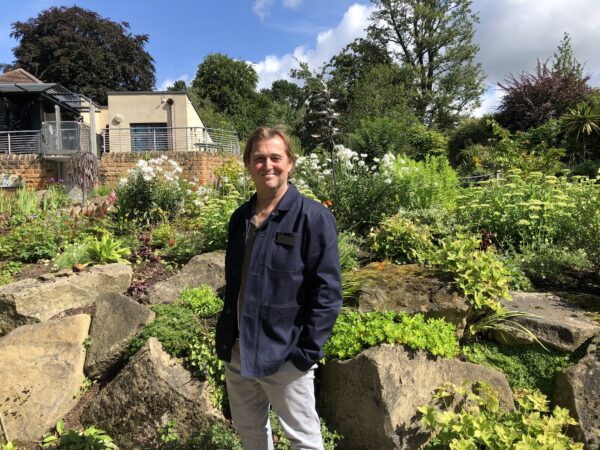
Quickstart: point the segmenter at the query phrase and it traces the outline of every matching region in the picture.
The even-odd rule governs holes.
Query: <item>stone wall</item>
[[[118,153],[106,154],[100,159],[99,172],[99,181],[101,185],[116,185],[121,177],[126,176],[129,169],[133,167],[139,159],[158,157],[163,154],[176,161],[183,169],[182,175],[188,179],[197,179],[200,184],[209,184],[212,172],[221,165],[224,160],[233,156],[229,155],[220,155],[214,152],[151,152],[149,153]],[[0,176],[4,174],[20,176],[25,182],[25,187],[33,189],[43,189],[50,178],[64,178],[64,163],[46,160],[37,155],[31,154],[22,155],[4,154],[0,157]],[[4,190],[14,190],[9,187]]]

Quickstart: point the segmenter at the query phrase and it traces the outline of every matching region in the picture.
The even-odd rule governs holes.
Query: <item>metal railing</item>
[[[0,131],[0,153],[15,154],[38,153],[40,152],[41,144],[41,130],[29,130],[25,131]]]
[[[218,151],[239,154],[240,146],[237,134],[233,131],[200,127],[135,127],[131,128],[110,128],[102,130],[102,152],[135,152],[158,151]]]

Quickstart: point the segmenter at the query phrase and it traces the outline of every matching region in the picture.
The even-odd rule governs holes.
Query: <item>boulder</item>
[[[600,333],[600,325],[588,317],[585,310],[554,294],[548,293],[536,293],[512,292],[512,301],[502,300],[501,302],[507,310],[514,310],[531,314],[533,316],[519,317],[514,320],[531,331],[541,343],[548,347],[563,351],[573,352],[591,338]],[[515,345],[532,344],[536,341],[522,331],[515,330],[510,332],[494,332],[493,336],[498,342],[508,345]]]
[[[0,336],[22,325],[43,322],[66,310],[93,305],[100,294],[108,292],[125,292],[131,283],[132,275],[132,268],[124,264],[109,264],[100,266],[94,266],[87,270],[79,273],[67,272],[43,275],[35,279],[26,279],[0,287]]]
[[[428,317],[443,318],[456,325],[458,334],[462,335],[466,322],[468,307],[465,298],[453,284],[451,279],[444,275],[424,268],[418,265],[397,265],[390,263],[372,263],[356,273],[357,277],[367,282],[358,299],[358,308],[360,312],[389,310],[407,312],[412,314],[421,313]]]
[[[151,310],[124,295],[117,293],[104,293],[97,300],[90,331],[90,344],[86,357],[84,369],[89,378],[102,378],[108,376],[115,370],[130,342],[145,324],[153,320],[155,315]]]
[[[90,322],[90,315],[80,314],[38,324],[19,327],[0,339],[0,366],[2,374],[0,385],[0,409],[6,434],[19,448],[39,440],[44,433],[49,431],[77,402],[75,395],[79,392],[84,380],[83,366],[85,357],[84,340],[88,333]]]
[[[421,448],[429,438],[429,433],[422,429],[417,408],[432,402],[434,391],[440,385],[448,382],[458,385],[468,382],[486,382],[499,392],[502,406],[509,409],[514,408],[512,392],[504,375],[491,369],[453,359],[434,358],[421,351],[415,352],[405,350],[402,346],[383,345],[366,350],[354,358],[346,361],[335,360],[327,363],[321,370],[320,395],[321,412],[327,423],[344,436],[340,449],[364,450],[411,449]]]
[[[216,251],[195,256],[183,267],[181,271],[167,280],[156,284],[149,289],[147,300],[149,304],[166,303],[171,303],[178,299],[180,292],[189,287],[195,288],[203,284],[208,284],[216,291],[225,286],[225,252],[221,251]]]
[[[181,440],[186,441],[203,426],[214,420],[222,419],[221,413],[212,405],[208,383],[197,380],[174,359],[164,352],[158,339],[150,338],[147,342],[118,374],[92,401],[84,411],[81,423],[98,426],[112,436],[121,448],[145,448],[160,441],[158,429],[172,419],[176,422],[176,430]]]
[[[596,337],[588,348],[587,355],[575,365],[564,370],[557,375],[556,403],[569,409],[572,415],[579,423],[574,432],[576,438],[585,444],[588,449],[600,449],[600,337]]]

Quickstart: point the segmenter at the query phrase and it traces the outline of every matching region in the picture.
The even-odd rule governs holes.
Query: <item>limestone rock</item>
[[[78,393],[84,379],[83,369],[85,354],[83,343],[90,327],[90,315],[79,314],[38,324],[19,327],[0,339],[0,366],[3,378],[0,384],[0,408],[7,434],[14,443],[20,446],[39,440],[43,434],[51,429],[75,404],[78,400],[73,396]]]
[[[431,402],[435,389],[441,384],[449,382],[458,385],[466,381],[474,382],[481,381],[491,385],[500,393],[502,407],[514,408],[511,390],[504,375],[491,369],[453,359],[433,358],[422,352],[408,352],[401,346],[382,345],[365,351],[354,358],[346,361],[330,361],[321,370],[320,396],[321,412],[328,424],[345,437],[340,449],[362,450],[413,449],[421,448],[430,436],[420,425],[420,414],[416,409]]]
[[[175,360],[163,351],[160,342],[154,338],[150,338],[147,342],[119,373],[98,395],[89,405],[82,416],[82,422],[88,425],[94,425],[108,432],[115,440],[121,448],[133,448],[146,446],[159,440],[157,429],[173,419],[177,425],[177,431],[182,441],[186,441],[205,424],[221,417],[221,413],[212,406],[208,383],[197,380]]]
[[[358,272],[358,276],[368,282],[359,298],[358,307],[360,312],[389,310],[396,311],[403,311],[413,314],[422,312],[425,316],[437,318],[442,317],[456,325],[458,334],[462,335],[465,325],[468,306],[464,297],[453,285],[451,279],[447,279],[442,275],[417,265],[397,265],[389,263],[373,263]]]
[[[600,334],[600,326],[586,315],[586,311],[556,295],[548,293],[534,293],[512,292],[512,301],[502,300],[502,304],[509,310],[523,311],[534,315],[534,317],[519,317],[514,320],[527,328],[546,346],[559,350],[573,352],[585,342],[596,335]],[[534,343],[531,338],[521,331],[515,331],[508,333],[493,332],[495,339],[504,344],[511,345],[518,345]]]
[[[165,303],[172,303],[178,298],[182,290],[189,287],[198,287],[203,284],[208,284],[216,291],[222,288],[225,284],[225,252],[221,251],[216,251],[195,256],[183,267],[181,271],[167,280],[159,283],[150,288],[148,295],[148,301],[150,304]]]
[[[87,353],[84,369],[89,378],[102,378],[109,374],[115,369],[128,346],[131,341],[144,325],[154,319],[155,314],[146,307],[119,293],[106,293],[101,295],[97,301],[90,332],[91,343]]]
[[[69,309],[93,305],[100,294],[107,292],[125,292],[131,283],[132,275],[132,268],[124,264],[109,264],[100,266],[95,266],[86,271],[78,273],[66,272],[55,274],[47,274],[35,279],[26,279],[0,287],[0,336],[22,325],[45,321],[61,312]]]
[[[579,361],[579,363],[560,372],[557,376],[556,403],[569,409],[572,415],[579,423],[575,434],[577,439],[585,443],[588,449],[600,449],[600,336],[590,345],[586,356]]]

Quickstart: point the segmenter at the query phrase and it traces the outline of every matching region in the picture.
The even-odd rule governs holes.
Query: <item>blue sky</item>
[[[289,69],[296,65],[295,58],[305,61],[313,68],[321,66],[350,41],[363,35],[373,6],[369,0],[230,0],[210,1],[172,0],[168,2],[152,0],[55,1],[51,0],[3,0],[0,21],[0,62],[13,62],[11,50],[17,43],[9,37],[11,22],[26,20],[51,6],[76,4],[113,20],[130,22],[132,33],[149,33],[150,39],[147,49],[155,60],[157,88],[161,89],[176,79],[193,80],[198,65],[208,53],[218,52],[255,64],[260,80],[259,87],[268,87],[273,80],[288,77]],[[477,114],[494,109],[500,94],[495,85],[509,74],[533,69],[537,58],[551,57],[565,30],[570,33],[575,53],[579,60],[586,63],[586,70],[592,74],[591,85],[600,86],[600,47],[598,37],[600,29],[600,11],[595,0],[473,0],[473,8],[481,14],[475,38],[481,48],[478,57],[487,75],[488,88]]]

